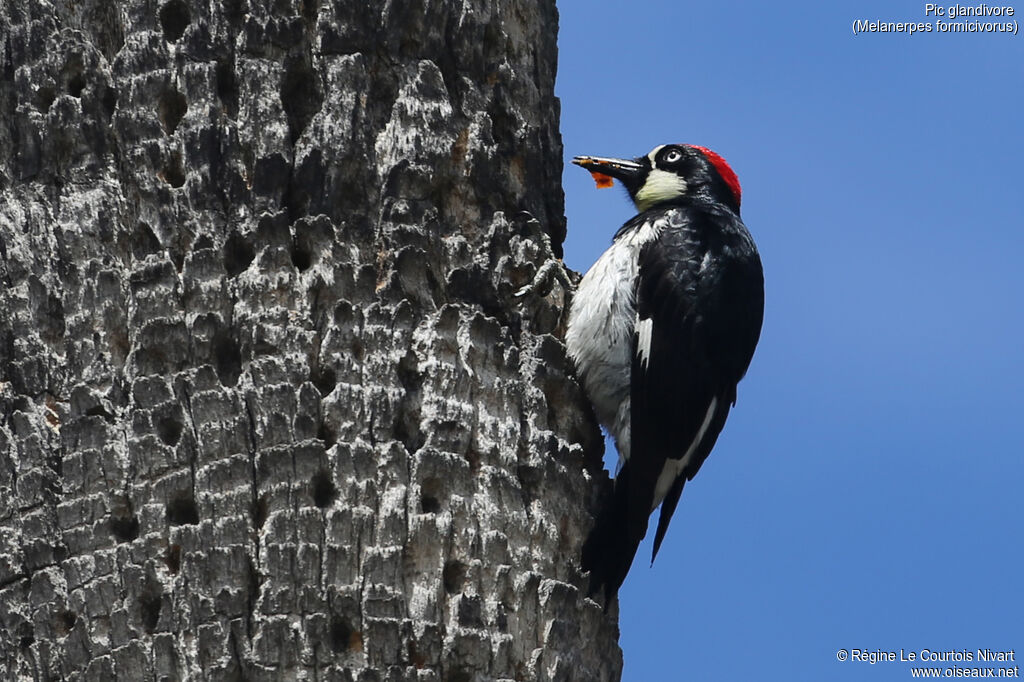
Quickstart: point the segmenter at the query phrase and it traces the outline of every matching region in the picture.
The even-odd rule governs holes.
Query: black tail
[[[660,515],[653,546],[651,560],[651,564],[653,565],[678,502],[687,479],[684,475],[680,475],[673,483],[662,503]]]
[[[634,497],[634,503],[630,506],[630,467],[628,461],[616,477],[612,499],[601,509],[595,524],[583,546],[581,562],[583,569],[590,572],[589,595],[593,595],[603,587],[607,605],[618,590],[627,575],[639,545],[646,533],[650,509],[639,509]]]

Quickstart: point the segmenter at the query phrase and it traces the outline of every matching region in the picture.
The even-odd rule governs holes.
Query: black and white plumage
[[[617,592],[647,531],[649,515],[662,504],[652,555],[654,561],[686,481],[694,477],[709,454],[736,399],[738,382],[745,375],[760,334],[764,301],[762,268],[755,244],[739,216],[740,190],[737,178],[722,157],[704,148],[685,145],[664,145],[635,160],[577,157],[573,162],[601,176],[620,179],[641,212],[618,229],[611,246],[582,278],[570,311],[565,345],[598,417],[614,437],[621,457],[612,500],[601,512],[583,550],[582,567],[590,572],[591,593],[603,588],[607,597]]]

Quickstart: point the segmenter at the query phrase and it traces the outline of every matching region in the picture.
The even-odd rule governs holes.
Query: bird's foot
[[[574,288],[563,263],[560,259],[548,258],[539,269],[531,282],[517,290],[513,295],[517,298],[549,291],[556,280],[562,283],[566,289],[570,291]]]
[[[539,222],[533,215],[526,211],[522,211],[516,216],[516,220],[522,220],[530,231],[538,235],[542,244],[542,250],[547,256],[530,283],[520,288],[513,294],[515,298],[523,298],[529,295],[546,295],[551,289],[556,280],[562,284],[566,291],[572,292],[575,288],[575,283],[571,275],[560,258],[555,257],[552,247],[550,237],[540,226]]]

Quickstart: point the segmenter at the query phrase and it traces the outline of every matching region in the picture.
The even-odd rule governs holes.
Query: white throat
[[[634,197],[634,202],[640,212],[644,211],[657,203],[679,197],[686,193],[687,185],[683,178],[675,173],[655,168],[649,172],[644,184]]]

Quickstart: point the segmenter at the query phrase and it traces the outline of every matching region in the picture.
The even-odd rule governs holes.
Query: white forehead
[[[658,146],[651,150],[647,156],[650,162],[652,168],[656,166],[655,161],[656,156],[660,150],[661,150],[668,145],[663,144]]]

